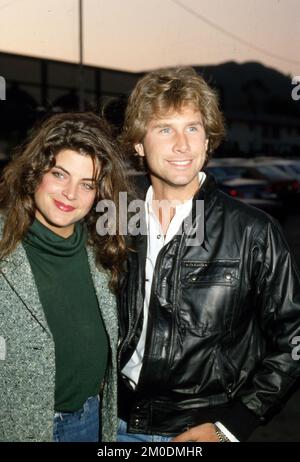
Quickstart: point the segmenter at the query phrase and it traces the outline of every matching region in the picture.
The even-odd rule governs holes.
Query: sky
[[[144,71],[167,66],[216,64],[227,61],[257,61],[291,76],[300,75],[299,33],[300,29],[300,0],[83,0],[84,64],[128,71]],[[0,51],[38,57],[44,57],[71,62],[79,62],[79,39],[78,0],[0,0]]]

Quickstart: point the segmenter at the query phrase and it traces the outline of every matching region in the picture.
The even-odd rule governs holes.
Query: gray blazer
[[[21,243],[12,254],[4,261],[0,261],[0,441],[52,441],[53,435],[54,398],[55,382],[55,352],[53,338],[46,321],[28,259]],[[103,441],[115,441],[117,426],[117,387],[116,354],[118,331],[116,305],[115,298],[108,288],[108,275],[96,268],[92,249],[87,247],[88,259],[101,313],[109,339],[111,351],[110,361],[104,386],[102,408]],[[3,218],[0,216],[0,237],[2,236]]]

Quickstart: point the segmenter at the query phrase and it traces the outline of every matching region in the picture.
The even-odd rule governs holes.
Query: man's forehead
[[[149,119],[148,124],[158,123],[162,121],[170,119],[174,117],[179,116],[186,115],[187,113],[194,118],[202,120],[202,115],[200,109],[194,105],[190,104],[185,104],[177,108],[173,107],[171,107],[165,110],[161,110],[153,113],[151,117]]]

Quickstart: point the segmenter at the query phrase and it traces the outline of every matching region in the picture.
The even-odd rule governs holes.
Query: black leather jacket
[[[195,199],[203,199],[205,211],[204,240],[201,246],[186,246],[186,234],[175,236],[161,251],[157,259],[152,285],[145,353],[139,383],[134,392],[124,377],[120,377],[120,416],[128,422],[128,430],[137,433],[177,434],[188,428],[205,422],[219,420],[241,439],[245,439],[260,421],[272,416],[280,407],[299,374],[300,362],[292,358],[292,339],[300,333],[300,288],[299,275],[280,229],[274,221],[264,213],[231,198],[217,189],[214,179],[209,175]],[[139,236],[136,240],[136,252],[130,252],[128,277],[124,281],[120,299],[121,342],[119,352],[119,368],[123,368],[135,349],[141,332],[143,317],[144,287],[146,251],[146,236]]]

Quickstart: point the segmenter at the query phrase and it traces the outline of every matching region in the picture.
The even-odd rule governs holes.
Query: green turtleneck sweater
[[[35,219],[23,242],[33,273],[44,312],[55,342],[56,370],[55,411],[63,412],[73,412],[80,409],[87,398],[98,393],[106,370],[108,351],[108,339],[103,323],[89,267],[86,249],[87,232],[81,224],[76,224],[73,234],[67,238],[63,238],[54,233]]]

